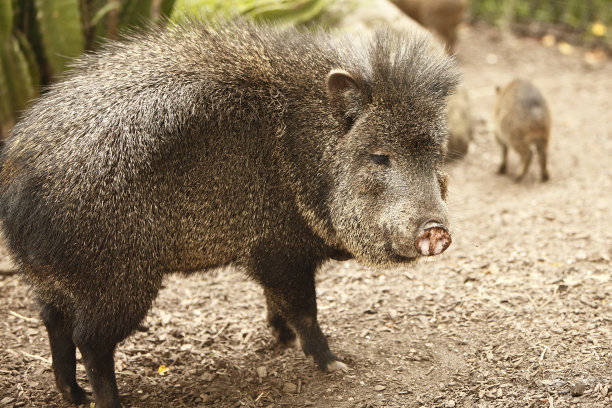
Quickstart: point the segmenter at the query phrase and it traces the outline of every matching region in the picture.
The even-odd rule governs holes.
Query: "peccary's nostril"
[[[425,230],[434,227],[442,228],[443,230],[448,231],[447,227],[443,224],[445,223],[437,220],[429,220],[423,224],[421,228],[421,230]]]
[[[415,247],[419,253],[425,256],[431,256],[440,254],[450,246],[452,239],[446,227],[442,224],[436,221],[429,221],[425,223],[421,232],[418,236],[415,242]]]

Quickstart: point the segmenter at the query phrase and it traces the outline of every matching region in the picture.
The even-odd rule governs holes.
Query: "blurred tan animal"
[[[404,31],[424,33],[428,31],[399,9],[392,1],[386,0],[372,0],[362,2],[351,2],[341,1],[331,2],[328,14],[338,16],[336,21],[334,27],[346,32],[355,33],[373,32],[383,27],[398,32]],[[349,12],[346,11],[348,7],[352,7]]]
[[[469,96],[466,87],[460,86],[455,94],[451,95],[447,101],[447,120],[449,131],[449,139],[447,147],[447,155],[446,157],[448,161],[457,160],[463,158],[467,152],[470,144],[473,139],[473,119],[471,113]]]
[[[454,53],[457,38],[457,27],[463,20],[465,11],[467,7],[467,0],[391,0],[397,7],[417,22],[431,30],[439,36],[445,42],[449,52]]]
[[[521,79],[515,79],[502,88],[497,88],[497,100],[494,115],[495,136],[502,148],[502,161],[498,171],[499,174],[505,174],[507,170],[507,160],[508,146],[510,146],[520,155],[523,167],[515,181],[520,181],[528,170],[532,157],[532,145],[535,145],[538,154],[541,172],[541,180],[546,182],[549,178],[547,167],[547,149],[550,136],[551,116],[547,103],[540,91],[531,82]]]

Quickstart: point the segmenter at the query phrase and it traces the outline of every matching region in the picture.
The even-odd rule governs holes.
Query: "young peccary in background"
[[[167,273],[200,271],[235,264],[264,287],[269,322],[279,341],[289,343],[297,336],[304,351],[325,371],[346,368],[330,350],[317,320],[314,272],[324,260],[355,258],[370,265],[385,266],[410,263],[421,256],[441,254],[452,242],[447,229],[446,178],[441,169],[446,139],[444,100],[457,84],[455,65],[424,36],[381,33],[367,39],[337,38],[325,34],[257,27],[243,22],[214,25],[194,22],[134,37],[130,42],[112,44],[99,54],[87,56],[77,62],[76,69],[39,99],[16,125],[2,155],[0,178],[0,213],[9,248],[43,306],[41,315],[49,334],[56,385],[66,400],[80,404],[89,398],[75,380],[75,346],[80,349],[98,408],[120,407],[112,357],[117,343],[126,338],[146,315]]]
[[[447,103],[447,118],[449,133],[449,137],[447,149],[447,161],[457,160],[463,158],[468,152],[469,146],[473,139],[473,133],[474,129],[473,120],[470,107],[470,101],[467,89],[461,86],[457,90],[455,94],[449,96]]]
[[[539,158],[542,181],[547,181],[549,177],[547,166],[547,150],[550,134],[551,119],[549,109],[545,99],[537,88],[527,80],[515,79],[502,88],[497,88],[497,99],[494,116],[495,136],[502,148],[502,160],[498,173],[505,174],[507,170],[507,164],[508,146],[510,146],[520,155],[522,163],[522,169],[516,178],[516,182],[522,180],[528,170],[532,157],[532,145],[535,145]]]

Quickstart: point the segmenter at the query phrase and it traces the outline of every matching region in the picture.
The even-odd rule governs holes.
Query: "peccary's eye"
[[[370,154],[370,159],[375,163],[379,165],[382,165],[387,166],[390,164],[390,160],[389,155],[383,154]]]

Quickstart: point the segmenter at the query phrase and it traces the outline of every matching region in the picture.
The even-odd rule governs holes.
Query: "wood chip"
[[[267,370],[265,366],[259,366],[256,370],[259,378],[265,378],[267,375]]]
[[[283,387],[283,391],[287,393],[296,393],[297,389],[297,387],[295,384],[291,383],[284,383]]]

